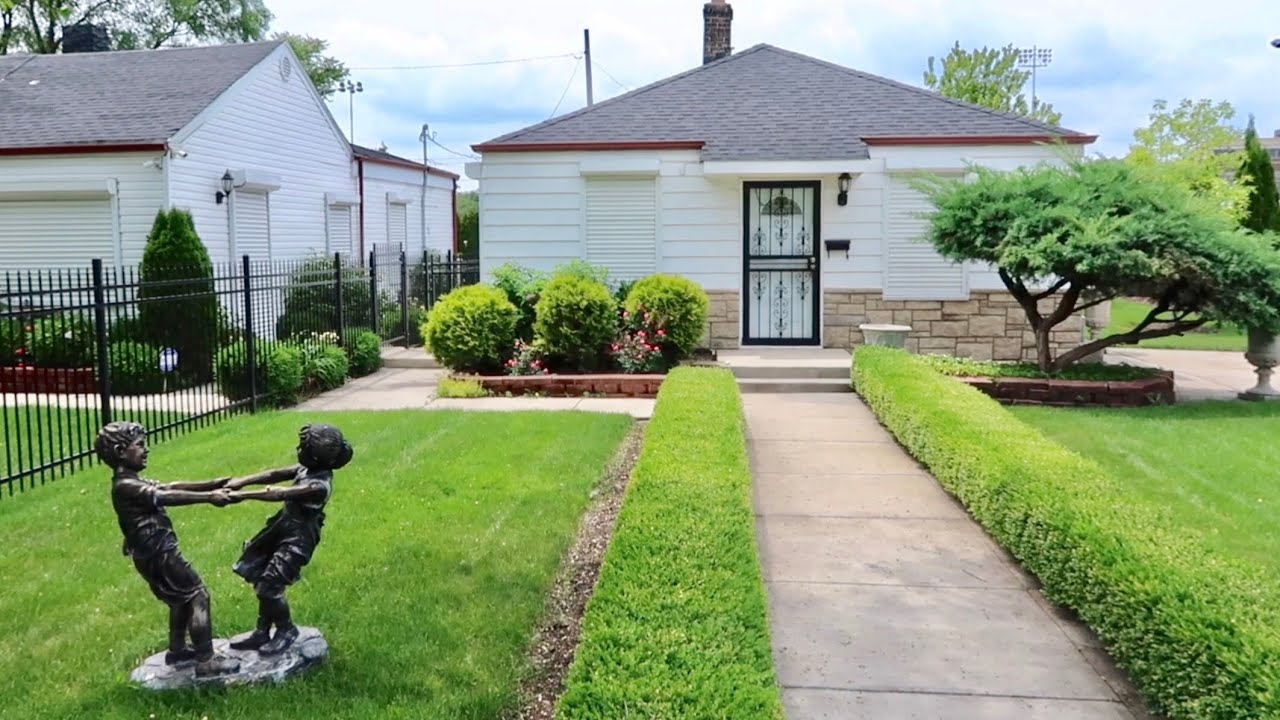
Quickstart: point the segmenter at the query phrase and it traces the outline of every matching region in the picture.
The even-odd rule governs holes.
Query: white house
[[[458,175],[384,152],[353,144],[361,204],[357,226],[361,229],[360,242],[367,250],[386,244],[397,245],[404,248],[411,258],[419,258],[426,249],[440,254],[457,249],[457,240],[455,211]]]
[[[970,163],[1008,169],[1060,158],[1053,142],[1078,150],[1096,138],[949,99],[927,91],[767,45],[729,55],[727,24],[719,34],[708,24],[708,43],[702,66],[617,97],[474,146],[483,159],[466,170],[479,183],[481,272],[486,276],[507,261],[547,269],[576,257],[606,266],[616,278],[634,278],[659,271],[696,279],[713,299],[708,343],[721,348],[746,344],[851,347],[862,341],[860,323],[892,322],[912,325],[911,348],[1001,360],[1033,357],[1035,345],[1018,307],[991,268],[948,263],[920,240],[929,203],[908,184],[916,171],[963,177]],[[1076,344],[1081,330],[1070,325],[1055,341]]]
[[[0,269],[83,267],[94,257],[118,264],[138,263],[157,210],[172,207],[189,210],[215,264],[247,255],[260,260],[294,258],[320,252],[365,253],[359,221],[361,207],[387,207],[387,194],[361,199],[360,163],[289,46],[279,41],[235,45],[156,50],[0,56]],[[430,203],[425,215],[452,224],[452,194],[422,191],[419,172],[414,189],[402,190],[408,205]]]

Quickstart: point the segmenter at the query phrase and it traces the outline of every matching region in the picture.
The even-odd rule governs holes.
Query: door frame
[[[822,180],[743,181],[742,193],[742,267],[740,287],[742,302],[741,344],[756,346],[820,346],[822,329],[821,279],[822,273],[820,245],[821,235]],[[809,188],[813,190],[812,265],[812,323],[811,336],[807,338],[751,338],[749,331],[751,318],[750,287],[750,228],[751,190],[760,188]]]

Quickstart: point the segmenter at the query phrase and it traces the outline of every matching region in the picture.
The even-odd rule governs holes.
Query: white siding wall
[[[326,192],[341,196],[356,196],[355,168],[345,143],[331,122],[328,112],[306,81],[305,73],[284,45],[234,85],[174,141],[188,156],[170,161],[170,201],[173,206],[190,210],[215,263],[229,261],[227,204],[214,204],[221,177],[226,170],[246,169],[276,175],[281,185],[270,197],[272,255],[276,260],[323,252],[325,245]],[[279,71],[281,58],[287,56],[294,67],[286,82]]]
[[[164,185],[158,163],[163,157],[163,152],[152,153],[107,153],[95,154],[10,156],[0,157],[0,194],[6,189],[29,190],[38,183],[102,183],[103,188],[110,179],[116,180],[116,194],[112,200],[118,220],[118,228],[106,231],[119,233],[114,241],[120,244],[122,261],[129,265],[139,261],[157,211],[164,206]],[[98,253],[90,245],[77,252],[86,266]],[[2,259],[6,267],[25,266],[22,257]],[[67,245],[74,245],[78,240],[74,237],[66,237]],[[157,161],[156,167],[143,167],[146,161]],[[110,263],[114,258],[104,257]]]
[[[425,245],[422,230],[421,190],[422,186],[422,171],[365,160],[364,164],[365,238],[366,254],[375,243],[388,242],[387,194],[410,200],[406,211],[407,249],[411,258],[420,256],[424,247],[442,253],[453,248],[453,179],[430,174],[428,178]]]

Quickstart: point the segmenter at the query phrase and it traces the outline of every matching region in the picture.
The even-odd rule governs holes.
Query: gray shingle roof
[[[1045,138],[1050,135],[1091,141],[1091,136],[944,97],[922,89],[768,45],[763,44],[603,102],[476,145],[476,149],[500,151],[503,145],[664,141],[704,141],[703,160],[792,160],[859,159],[869,157],[864,139],[893,137],[938,138],[957,136]]]
[[[0,149],[163,143],[189,122],[225,90],[279,46],[278,41],[236,45],[56,55],[0,55]]]
[[[353,154],[357,157],[373,160],[387,161],[398,164],[406,164],[421,168],[423,163],[395,155],[388,152],[351,143]],[[443,169],[428,165],[429,172],[439,175],[459,179],[458,175]]]

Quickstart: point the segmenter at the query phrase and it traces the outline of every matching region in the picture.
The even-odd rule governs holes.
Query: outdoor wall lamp
[[[848,199],[848,192],[850,188],[852,178],[850,174],[846,172],[841,174],[838,178],[838,191],[837,202],[839,206],[843,206],[847,205]]]
[[[221,189],[215,195],[216,204],[222,204],[225,199],[229,197],[234,187],[234,178],[228,169],[220,179]]]

